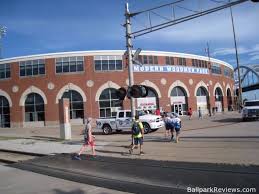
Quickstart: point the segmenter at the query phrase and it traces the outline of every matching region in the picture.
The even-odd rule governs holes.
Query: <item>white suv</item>
[[[246,101],[244,104],[244,108],[242,110],[242,117],[243,121],[245,121],[249,119],[258,119],[259,117],[259,100],[252,100],[250,101]]]

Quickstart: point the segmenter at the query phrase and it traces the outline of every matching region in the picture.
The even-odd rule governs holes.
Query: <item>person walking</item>
[[[174,120],[176,116],[172,114],[170,116],[169,128],[171,135],[171,141],[175,140],[174,139],[174,135],[175,125]]]
[[[170,113],[166,113],[164,116],[165,130],[165,139],[169,138],[170,136],[170,124],[171,120],[169,114]]]
[[[182,124],[181,123],[181,118],[180,120],[179,116],[176,115],[174,119],[173,120],[174,125],[174,129],[176,133],[176,138],[174,142],[177,143],[179,142],[179,137]],[[173,142],[174,135],[172,131],[172,140]]]
[[[192,108],[189,108],[188,114],[189,118],[189,120],[191,120],[193,112],[192,113]]]
[[[84,135],[84,143],[77,155],[74,156],[74,159],[79,160],[81,160],[80,156],[84,150],[85,150],[88,145],[91,147],[92,151],[92,156],[95,157],[96,157],[95,148],[95,143],[94,138],[95,138],[92,134],[92,117],[91,119],[90,117],[86,119],[86,124],[83,130],[82,131]]]
[[[202,119],[202,114],[201,107],[199,107],[198,112],[198,119]]]
[[[132,154],[135,147],[136,145],[137,147],[139,143],[140,152],[139,153],[140,155],[144,155],[143,148],[144,131],[143,125],[141,121],[139,121],[139,117],[137,114],[135,117],[135,121],[133,123],[132,128],[132,132],[134,144],[131,147],[129,151],[130,154]]]

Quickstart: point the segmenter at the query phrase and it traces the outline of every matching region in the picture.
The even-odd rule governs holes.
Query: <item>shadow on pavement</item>
[[[246,188],[254,188],[258,189],[259,166],[249,165],[250,166],[238,165],[218,164],[168,161],[158,161],[141,158],[137,159],[133,159],[130,157],[118,158],[107,156],[99,156],[96,158],[89,157],[85,155],[81,155],[82,161],[71,160],[71,154],[59,154],[54,156],[48,156],[34,159],[29,161],[16,163],[9,166],[21,169],[43,174],[50,176],[72,181],[120,191],[133,193],[154,194],[161,193],[165,194],[178,193],[186,193],[187,189],[190,185],[195,186],[209,187],[212,185],[219,188],[237,188],[241,187]],[[76,194],[74,193],[84,194],[80,189],[67,192],[60,190],[56,190],[56,194]]]
[[[70,191],[64,191],[60,189],[55,189],[53,190],[55,194],[86,194],[88,193],[80,189],[78,189]]]
[[[224,118],[225,119],[210,120],[213,122],[226,123],[230,123],[228,122],[233,123],[237,123],[242,122],[242,119],[240,118]]]

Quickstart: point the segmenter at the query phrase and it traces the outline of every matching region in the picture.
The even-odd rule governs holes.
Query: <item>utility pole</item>
[[[126,30],[126,41],[127,55],[128,69],[129,87],[130,87],[134,85],[133,64],[132,61],[132,52],[133,44],[132,46],[131,28],[131,24],[130,19],[131,15],[129,11],[129,7],[128,3],[126,3],[125,8],[125,12],[126,24],[125,22]],[[132,96],[130,99],[131,107],[131,116],[134,117],[135,117],[135,100]]]
[[[206,49],[208,57],[209,62],[208,67],[210,70],[211,68],[210,51],[209,44],[207,41],[207,49]],[[211,105],[210,100],[211,96],[213,97],[213,92],[212,95],[210,95],[209,96],[208,103],[209,115],[211,118]],[[210,85],[209,82],[207,85],[208,89],[208,93],[210,94]]]
[[[235,29],[234,25],[234,21],[232,12],[232,8],[230,5],[230,11],[231,17],[232,27],[234,40],[235,48],[235,52],[237,65],[238,75],[239,88],[238,89],[238,109],[240,112],[243,103],[242,102],[242,89],[241,84],[240,69],[239,62],[238,53],[236,39]]]

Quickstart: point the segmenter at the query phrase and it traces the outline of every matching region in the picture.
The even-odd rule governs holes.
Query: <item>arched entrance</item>
[[[8,100],[4,96],[0,96],[0,126],[1,128],[5,128],[10,127],[10,108]]]
[[[224,111],[223,102],[223,95],[222,91],[220,87],[217,87],[215,90],[215,102],[216,112],[220,112]]]
[[[25,100],[25,105],[24,103],[25,111],[25,122],[45,122],[45,114],[44,101],[41,95],[40,95],[36,93],[31,93],[29,94],[28,94]]]
[[[208,113],[209,95],[209,94],[205,87],[201,86],[202,87],[199,87],[196,93],[197,103],[197,111],[199,108],[200,106],[201,111],[206,114]]]
[[[150,87],[148,87],[148,93],[147,97],[143,98],[137,98],[137,110],[146,110],[144,111],[148,110],[149,112],[154,113],[157,108],[158,110],[159,106],[159,100],[158,95],[155,89],[154,89]]]
[[[68,98],[70,103],[70,108],[69,106],[70,112],[70,116],[71,122],[75,122],[75,120],[78,120],[79,123],[81,123],[83,122],[84,114],[84,106],[83,99],[79,92],[78,92],[74,90],[69,90],[64,92],[61,98]]]
[[[233,109],[232,98],[230,89],[228,87],[227,92],[227,97],[228,111],[233,111]]]
[[[114,88],[106,88],[108,89],[104,89],[100,95],[99,100],[99,112],[100,118],[115,117],[116,117],[117,111],[121,109],[122,109],[123,101],[119,99],[119,98],[117,95],[117,90]]]
[[[185,115],[188,110],[188,99],[187,94],[184,88],[180,87],[181,86],[177,86],[173,88],[170,95],[171,108],[172,112],[178,113],[180,115]]]

